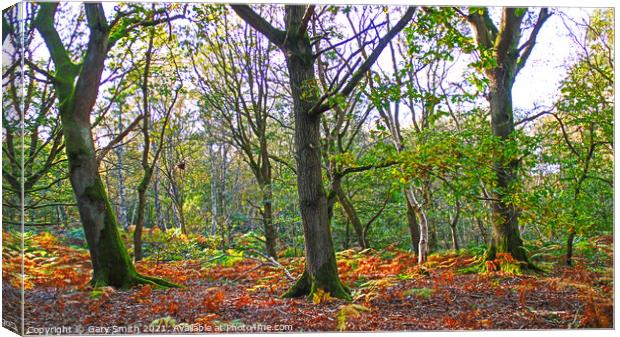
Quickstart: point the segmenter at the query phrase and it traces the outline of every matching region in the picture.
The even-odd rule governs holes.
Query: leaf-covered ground
[[[544,274],[516,274],[504,272],[467,273],[478,261],[471,256],[450,254],[432,256],[426,265],[418,266],[414,255],[396,250],[358,252],[351,250],[338,253],[338,266],[343,281],[353,289],[354,302],[347,303],[320,293],[312,298],[282,299],[278,297],[293,283],[289,275],[299,275],[304,262],[300,259],[283,259],[280,266],[254,258],[241,258],[224,265],[215,265],[207,260],[195,260],[168,262],[146,261],[137,264],[141,272],[166,278],[184,286],[179,289],[157,289],[147,286],[126,290],[103,288],[94,290],[89,287],[90,267],[87,251],[61,245],[51,234],[40,234],[31,239],[24,258],[25,281],[25,333],[42,333],[42,328],[69,327],[81,333],[151,332],[288,331],[327,331],[350,330],[369,331],[392,330],[534,329],[594,327],[611,328],[613,323],[613,276],[611,265],[594,271],[578,258],[575,268],[557,267]],[[3,295],[6,308],[17,308],[19,299],[17,290],[21,257],[10,249],[11,237],[5,234]],[[609,250],[612,242],[602,239],[601,247]],[[5,317],[10,318],[10,311],[5,311]]]

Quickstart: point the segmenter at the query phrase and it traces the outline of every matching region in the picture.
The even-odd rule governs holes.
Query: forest
[[[3,327],[21,334],[165,333],[614,328],[614,8],[439,7],[366,5],[236,4],[109,2],[23,2],[2,12],[2,249]]]

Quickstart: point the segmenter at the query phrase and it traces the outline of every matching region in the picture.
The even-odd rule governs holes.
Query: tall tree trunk
[[[306,32],[299,29],[305,10],[305,6],[286,6],[286,24],[289,35],[288,47],[290,52],[285,56],[290,80],[295,121],[295,144],[297,167],[297,184],[304,235],[306,264],[304,273],[292,288],[286,293],[284,297],[294,297],[313,294],[318,288],[328,292],[334,297],[350,299],[349,291],[343,286],[338,274],[328,215],[328,206],[326,193],[323,185],[320,149],[320,114],[313,115],[309,113],[319,100],[319,87],[315,77],[314,61],[310,40]]]
[[[143,118],[143,122],[142,129],[144,146],[142,154],[142,162],[143,176],[137,188],[138,200],[137,221],[135,224],[135,230],[133,235],[134,243],[134,260],[139,262],[142,258],[142,232],[145,220],[146,194],[152,174],[152,168],[149,162],[149,158],[151,142],[150,137],[150,121],[151,117],[150,110],[150,106],[148,102],[149,96],[149,73],[151,64],[154,34],[152,30],[149,39],[148,47],[146,52],[144,70],[141,87],[142,92]]]
[[[494,160],[494,170],[496,178],[496,188],[493,189],[492,216],[493,230],[489,258],[493,258],[496,253],[510,253],[516,260],[527,261],[527,257],[520,234],[518,223],[519,209],[512,203],[506,200],[514,190],[514,186],[517,182],[516,171],[518,163],[513,159],[507,160],[503,158],[503,151],[499,150],[499,154]],[[502,67],[497,67],[489,74],[490,84],[490,104],[492,128],[493,134],[502,141],[501,146],[505,146],[514,130],[512,103],[512,88],[514,81],[513,75],[506,69],[509,65]]]
[[[505,158],[504,150],[513,134],[515,128],[512,101],[512,88],[518,72],[523,68],[535,45],[537,36],[542,26],[549,16],[548,9],[544,8],[540,9],[537,21],[534,25],[526,44],[519,46],[522,31],[521,24],[527,11],[521,8],[503,8],[501,20],[499,27],[495,26],[490,16],[487,8],[470,13],[467,19],[473,29],[476,41],[480,48],[492,51],[492,56],[495,64],[485,69],[484,73],[489,81],[489,97],[492,134],[499,139],[499,148],[494,154],[495,187],[492,193],[492,217],[493,229],[492,238],[487,257],[491,259],[495,257],[496,253],[509,253],[517,260],[528,262],[527,255],[523,245],[518,225],[519,209],[512,203],[507,200],[516,189],[518,161],[512,158]]]
[[[42,36],[54,62],[56,75],[54,85],[59,102],[58,107],[62,126],[69,169],[69,177],[74,193],[89,248],[93,270],[92,284],[99,286],[107,285],[126,288],[140,283],[145,283],[174,286],[168,282],[138,274],[129,257],[119,234],[116,216],[107,196],[99,171],[90,122],[90,115],[97,96],[108,48],[108,27],[102,5],[94,3],[84,4],[90,33],[87,50],[80,67],[72,62],[54,26],[54,18],[58,3],[41,3],[34,24],[36,28]]]
[[[338,274],[334,249],[330,230],[328,201],[323,184],[320,148],[320,124],[321,114],[331,108],[334,104],[325,104],[320,95],[320,89],[315,76],[315,56],[312,52],[312,44],[307,31],[308,23],[313,16],[315,6],[285,5],[285,31],[275,28],[248,6],[232,5],[233,10],[254,28],[262,32],[268,39],[282,50],[286,60],[289,76],[295,120],[295,147],[297,166],[297,183],[301,215],[304,232],[306,260],[304,273],[296,283],[284,296],[293,297],[313,294],[317,289],[322,289],[335,297],[351,300],[350,292],[341,282]],[[369,58],[351,75],[350,79],[338,93],[343,96],[348,96],[374,63],[392,38],[401,31],[412,18],[416,8],[410,7],[396,25],[382,38]]]

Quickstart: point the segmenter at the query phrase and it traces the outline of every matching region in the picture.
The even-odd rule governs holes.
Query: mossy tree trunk
[[[323,184],[322,174],[320,121],[321,114],[331,109],[334,104],[321,95],[320,90],[315,74],[315,64],[316,58],[312,51],[312,46],[307,30],[311,18],[314,14],[314,6],[285,5],[285,31],[276,28],[246,5],[232,5],[233,10],[245,21],[264,35],[282,51],[286,59],[292,96],[295,122],[295,143],[297,167],[297,184],[305,243],[305,271],[297,282],[284,296],[289,297],[298,297],[312,294],[319,288],[335,297],[350,300],[350,292],[339,279],[330,228],[327,196]],[[392,38],[401,31],[412,18],[415,8],[409,8],[403,17],[380,41],[371,55],[351,76],[349,80],[336,95],[347,98],[374,63]]]
[[[323,185],[320,149],[320,115],[310,115],[309,111],[317,104],[320,94],[318,84],[315,77],[314,60],[309,38],[305,30],[299,31],[299,27],[305,11],[305,6],[287,6],[286,13],[286,24],[290,42],[288,48],[289,52],[286,59],[292,93],[295,122],[295,146],[297,158],[297,184],[305,241],[306,272],[288,294],[292,296],[307,295],[320,288],[338,298],[351,298],[343,286],[338,276],[335,255],[328,218],[327,196]]]
[[[125,288],[142,283],[156,284],[164,286],[175,286],[169,282],[137,274],[119,234],[117,220],[112,206],[109,201],[99,172],[90,122],[90,113],[95,103],[109,45],[109,31],[102,5],[94,3],[85,4],[87,21],[90,32],[87,50],[82,64],[77,64],[72,61],[54,26],[54,16],[59,3],[41,3],[34,25],[43,38],[55,65],[55,77],[54,86],[59,103],[58,107],[60,114],[69,168],[69,177],[77,203],[81,221],[83,225],[93,267],[92,284],[96,286],[110,286]]]
[[[509,253],[516,259],[524,262],[528,261],[519,230],[518,219],[520,212],[518,206],[508,201],[509,197],[515,192],[515,188],[518,181],[517,176],[518,163],[515,159],[503,157],[503,149],[510,140],[515,129],[512,101],[512,88],[518,73],[524,66],[535,44],[537,35],[549,15],[548,11],[545,7],[539,11],[538,18],[525,44],[519,46],[522,31],[521,24],[528,9],[523,8],[503,8],[499,28],[494,24],[487,9],[469,14],[466,19],[472,27],[474,32],[476,41],[483,54],[492,59],[484,73],[489,81],[489,97],[492,131],[494,136],[498,138],[500,148],[496,152],[494,160],[495,186],[492,195],[492,218],[493,230],[491,243],[487,257],[491,259],[495,257],[496,253]]]

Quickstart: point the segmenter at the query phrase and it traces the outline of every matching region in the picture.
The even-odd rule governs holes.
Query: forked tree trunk
[[[307,32],[307,26],[314,13],[314,6],[290,5],[285,6],[285,31],[275,28],[248,6],[232,5],[233,10],[254,28],[260,31],[273,43],[281,49],[286,59],[293,102],[293,109],[295,120],[295,145],[297,168],[297,183],[305,246],[305,270],[300,278],[284,296],[295,297],[313,294],[316,290],[321,289],[338,298],[351,300],[351,296],[349,291],[342,283],[338,275],[335,254],[330,230],[328,202],[322,179],[320,132],[321,113],[330,109],[330,105],[324,105],[320,97],[320,89],[315,76],[315,55],[313,55],[311,41]],[[405,27],[415,13],[415,8],[409,8],[401,19],[380,42],[367,61],[362,64],[340,92],[343,96],[348,96],[376,60],[389,41]]]
[[[419,226],[419,233],[420,233],[418,245],[418,263],[422,263],[426,262],[428,253],[428,223],[426,215],[420,204],[418,202],[414,194],[412,187],[408,187],[406,191],[407,200],[410,204]]]
[[[505,158],[504,149],[509,143],[515,129],[512,100],[512,88],[516,77],[519,71],[525,64],[535,44],[537,35],[549,15],[548,10],[544,8],[540,9],[538,18],[525,45],[519,46],[522,31],[521,24],[527,10],[520,8],[503,8],[501,21],[499,27],[495,26],[487,8],[469,14],[467,18],[472,27],[478,46],[483,49],[491,50],[495,64],[483,70],[489,82],[489,97],[492,134],[499,139],[498,148],[494,153],[495,188],[492,193],[492,216],[493,230],[491,243],[488,251],[487,258],[492,259],[499,253],[509,253],[514,258],[529,264],[520,234],[518,223],[519,209],[511,202],[507,200],[516,189],[518,161],[512,158]]]
[[[493,229],[491,246],[489,252],[488,257],[493,259],[496,253],[509,253],[514,258],[520,261],[527,261],[527,255],[523,247],[523,242],[521,238],[518,224],[519,210],[514,204],[505,200],[514,190],[514,186],[517,182],[516,171],[518,164],[514,159],[508,160],[504,159],[500,148],[500,155],[494,159],[494,170],[496,177],[496,188],[493,189],[492,216]],[[505,146],[514,129],[512,101],[512,88],[515,76],[504,68],[511,65],[505,65],[505,67],[498,67],[489,73],[490,85],[490,105],[493,135],[501,139],[501,146]]]

